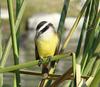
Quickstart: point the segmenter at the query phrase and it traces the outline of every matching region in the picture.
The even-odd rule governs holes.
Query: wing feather
[[[38,37],[35,37],[35,54],[36,60],[39,60],[40,58],[38,51],[36,44],[36,38]]]

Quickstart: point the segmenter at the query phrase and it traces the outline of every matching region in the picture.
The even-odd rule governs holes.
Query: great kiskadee
[[[46,21],[43,21],[39,23],[36,28],[35,43],[35,52],[36,60],[39,60],[43,58],[46,58],[54,56],[58,47],[59,43],[59,39],[56,31],[55,30],[54,26],[52,26],[54,25]],[[48,70],[48,64],[43,64],[42,67],[42,74],[48,73],[49,68]],[[52,64],[55,62],[51,62],[51,67],[52,65]]]

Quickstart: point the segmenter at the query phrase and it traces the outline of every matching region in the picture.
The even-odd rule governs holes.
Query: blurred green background
[[[28,18],[32,16],[33,15],[44,13],[61,13],[61,12],[63,5],[64,0],[27,0],[27,5],[23,16],[22,21],[20,25],[20,63],[28,62],[29,61],[34,60],[34,38],[30,40],[28,37],[28,32],[26,30],[26,25]],[[41,77],[35,76],[25,75],[21,75],[21,81],[22,87],[36,87],[41,79]],[[80,0],[70,0],[70,2],[67,16],[72,17],[76,17],[81,9],[82,8],[82,4]],[[10,30],[9,23],[8,19],[2,19],[2,31],[3,39],[2,41],[3,51],[8,40],[8,38],[10,34]],[[65,72],[70,66],[71,63],[70,58],[68,60],[64,59],[60,61],[59,62],[57,66],[56,71],[57,74],[61,74]],[[6,73],[5,75],[4,73],[4,87],[14,87],[12,86],[13,84],[13,74]],[[75,51],[77,45],[77,41],[78,37],[77,39],[71,39],[69,43],[67,49],[66,47],[66,51]],[[9,55],[9,57],[7,61],[6,66],[8,66],[12,65],[14,60],[13,61],[12,51],[12,49]],[[7,11],[7,0],[0,0],[0,4],[2,9],[6,9]],[[30,70],[36,71],[40,71],[41,73],[41,68],[37,66],[35,67],[27,68]],[[64,83],[59,87],[66,87],[65,83]],[[15,1],[13,2],[14,6],[14,13],[15,11]]]

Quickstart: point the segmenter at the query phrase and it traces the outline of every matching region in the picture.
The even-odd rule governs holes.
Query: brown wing
[[[40,58],[38,52],[36,45],[35,46],[35,54],[36,60],[39,60]]]
[[[35,42],[35,54],[36,60],[39,60],[40,58],[38,51],[36,44]]]
[[[35,54],[36,60],[39,60],[40,58],[38,51],[36,44],[37,34],[36,35],[34,40],[35,44]]]
[[[59,54],[60,42],[59,36],[57,35],[59,40],[56,48],[55,52],[54,56],[55,55]]]

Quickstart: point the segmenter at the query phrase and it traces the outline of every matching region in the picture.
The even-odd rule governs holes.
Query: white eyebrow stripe
[[[47,23],[43,25],[38,31],[39,32],[46,27],[49,23]]]

